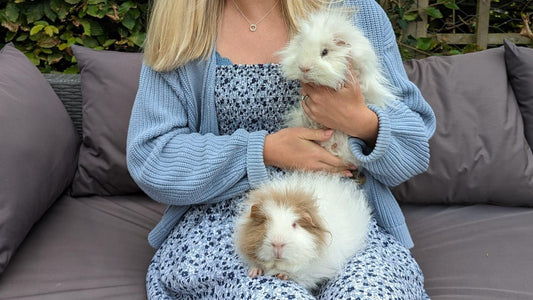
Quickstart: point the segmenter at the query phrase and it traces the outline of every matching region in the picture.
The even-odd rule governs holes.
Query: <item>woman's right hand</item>
[[[349,169],[354,169],[344,164],[342,160],[325,149],[316,142],[326,141],[332,137],[333,130],[329,129],[312,129],[300,127],[283,128],[279,131],[266,136],[264,144],[263,156],[265,165],[278,167],[282,169],[295,170],[322,171],[334,173],[339,173],[344,176],[349,177],[353,176]]]

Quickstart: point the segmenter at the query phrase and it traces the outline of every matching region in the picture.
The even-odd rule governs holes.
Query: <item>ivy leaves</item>
[[[72,54],[69,47],[75,44],[97,49],[128,51],[137,51],[144,41],[145,33],[146,14],[148,6],[147,1],[103,0],[15,0],[0,5],[0,38],[0,46],[11,41],[19,48],[24,51],[30,60],[44,72],[56,71],[67,72],[77,72]]]

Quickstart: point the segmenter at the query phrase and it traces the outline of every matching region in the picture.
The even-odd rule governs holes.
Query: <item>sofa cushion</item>
[[[61,102],[41,73],[26,56],[11,44],[7,44],[0,51],[0,231],[0,274],[5,269],[10,259],[33,225],[60,195],[70,183],[76,167],[77,150],[79,142],[71,120]]]
[[[533,147],[533,48],[519,47],[507,39],[504,40],[505,54],[505,58],[508,76],[516,96],[523,119],[525,130],[525,135],[529,143],[529,145]]]
[[[126,138],[130,115],[138,86],[142,57],[141,53],[129,53],[109,51],[98,51],[79,46],[73,46],[72,48],[80,69],[83,118],[82,126],[83,134],[83,142],[80,149],[79,166],[72,187],[72,194],[77,196],[90,195],[115,195],[135,193],[140,190],[129,175],[126,164]]]
[[[409,77],[420,89],[422,93],[435,112],[437,121],[437,129],[430,141],[431,156],[428,171],[393,189],[394,194],[400,202],[424,204],[451,203],[461,204],[474,203],[490,203],[504,205],[533,205],[533,154],[525,138],[522,118],[513,91],[508,82],[505,68],[504,49],[502,47],[469,54],[447,57],[433,57],[404,63]]]
[[[530,256],[533,245],[533,209],[526,207],[507,207],[488,205],[454,206],[431,205],[427,206],[403,205],[402,207],[415,244],[412,252],[424,273],[426,289],[432,300],[477,299],[489,300],[512,299],[533,299],[533,290],[532,279],[533,261]]]
[[[146,299],[145,280],[148,265],[154,253],[147,241],[148,233],[160,219],[165,206],[140,195],[104,197],[97,196],[72,198],[65,196],[58,200],[32,230],[16,254],[0,280],[0,299],[68,300],[73,299]]]

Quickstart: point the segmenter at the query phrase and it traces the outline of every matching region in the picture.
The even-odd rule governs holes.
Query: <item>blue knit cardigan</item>
[[[181,217],[191,205],[219,202],[232,198],[258,185],[268,179],[263,159],[263,148],[266,131],[248,132],[241,129],[230,135],[219,136],[214,97],[216,62],[215,48],[208,60],[196,60],[169,72],[157,72],[146,65],[142,66],[139,88],[132,111],[127,140],[127,164],[131,176],[145,193],[156,201],[169,205],[161,220],[148,236],[149,242],[155,248],[160,246]],[[379,116],[379,130],[376,145],[371,150],[360,140],[352,137],[350,141],[353,152],[360,161],[367,179],[363,187],[371,201],[378,224],[384,228],[410,249],[413,245],[401,209],[389,189],[415,175],[425,171],[429,163],[429,139],[435,131],[435,117],[432,110],[422,97],[418,89],[406,76],[390,22],[383,10],[374,0],[345,1],[345,5],[354,5],[359,9],[353,21],[372,42],[387,76],[392,84],[398,88],[398,96],[394,105],[385,109],[370,107]]]

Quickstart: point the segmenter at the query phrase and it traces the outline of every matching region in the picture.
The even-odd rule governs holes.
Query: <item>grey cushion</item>
[[[509,78],[517,99],[524,123],[525,130],[525,134],[530,146],[533,146],[533,48],[519,47],[508,40],[504,40],[506,66]]]
[[[445,206],[435,205],[425,206],[403,205],[402,207],[415,244],[412,252],[424,273],[426,289],[432,300],[460,300],[469,299],[490,300],[513,299],[533,299],[533,286],[532,281],[533,259],[531,259],[531,250],[533,246],[533,209],[526,207],[507,207],[488,205],[458,206]]]
[[[76,160],[79,141],[71,120],[61,102],[39,70],[24,55],[11,44],[7,44],[0,52],[0,232],[0,274],[4,270],[19,245],[34,224],[65,189],[70,183],[76,167]]]
[[[63,197],[54,204],[32,230],[16,254],[0,280],[0,299],[70,300],[75,299],[122,299],[127,300],[146,299],[145,279],[148,265],[154,253],[147,241],[148,233],[160,219],[165,206],[141,195],[130,195],[126,196],[104,197],[97,196],[72,198],[68,196]]]
[[[504,49],[501,47],[480,52],[450,57],[432,57],[416,61],[409,61],[405,65],[409,77],[418,87],[435,112],[437,120],[437,128],[435,134],[430,141],[430,165],[426,173],[417,176],[392,190],[400,202],[425,204],[432,203],[491,203],[505,205],[533,205],[533,155],[524,135],[523,122],[513,91],[508,82],[505,68]]]
[[[141,191],[130,177],[126,164],[126,141],[129,119],[138,86],[142,57],[141,53],[128,53],[109,51],[98,51],[79,46],[73,46],[72,49],[77,60],[81,75],[81,85],[83,108],[83,142],[80,149],[79,166],[72,187],[72,194],[77,196],[88,195],[115,195],[135,193]]]

